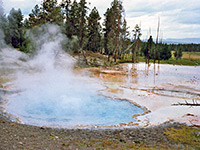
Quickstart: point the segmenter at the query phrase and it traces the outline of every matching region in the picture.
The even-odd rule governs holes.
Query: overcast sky
[[[151,29],[151,33],[155,39],[156,35],[156,30],[158,22],[158,17],[160,17],[161,23],[161,30],[163,34],[163,39],[170,38],[180,38],[178,39],[187,38],[200,38],[200,0],[123,0],[123,5],[125,9],[127,22],[129,27],[130,25],[130,30],[132,30],[136,24],[141,24],[142,32],[143,36],[141,37],[145,40],[150,29]],[[4,11],[7,13],[9,12],[11,8],[20,8],[26,17],[31,11],[35,4],[40,4],[42,0],[2,0],[3,2]],[[114,0],[87,0],[87,2],[90,2],[90,8],[96,6],[98,9],[102,17],[108,7],[110,7],[110,3]],[[57,0],[60,1],[62,0]]]

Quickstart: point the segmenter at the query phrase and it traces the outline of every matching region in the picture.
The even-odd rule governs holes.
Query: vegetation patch
[[[160,61],[160,63],[165,64],[181,65],[195,66],[199,66],[200,64],[200,58],[199,60],[191,59],[179,59],[177,60],[173,58],[172,58],[168,60],[164,60]]]
[[[200,59],[191,59],[193,58],[189,59],[185,58],[177,59],[173,57],[167,60],[160,60],[160,64],[165,64],[180,65],[195,66],[199,66],[200,64]],[[118,61],[120,62],[118,63],[130,63],[132,62],[131,57],[131,55],[126,55],[126,59]],[[137,60],[137,62],[145,62],[145,59],[142,57],[138,57]],[[150,63],[152,63],[155,61],[151,60],[150,59]],[[158,61],[155,62],[158,63]]]
[[[10,81],[10,79],[3,77],[0,76],[0,85],[6,83]]]
[[[182,126],[182,127],[178,129],[172,128],[167,129],[164,133],[166,135],[167,135],[170,140],[176,143],[181,143],[185,145],[189,145],[197,149],[200,149],[200,128],[195,128],[186,126]]]

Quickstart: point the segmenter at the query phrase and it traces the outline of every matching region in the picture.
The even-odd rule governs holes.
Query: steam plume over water
[[[138,113],[143,113],[142,109],[135,106],[128,102],[124,101],[115,100],[98,95],[97,91],[103,88],[97,81],[91,78],[73,73],[73,68],[75,61],[73,57],[72,57],[62,50],[62,44],[68,40],[61,34],[59,27],[54,25],[46,25],[34,32],[39,34],[29,33],[30,38],[34,41],[37,48],[37,55],[33,58],[24,57],[27,62],[19,61],[18,68],[15,74],[17,78],[14,83],[16,89],[22,91],[10,97],[10,103],[6,106],[8,112],[21,118],[22,122],[27,124],[38,125],[65,126],[83,125],[113,125],[123,122],[127,123],[134,120],[132,119],[132,115]]]

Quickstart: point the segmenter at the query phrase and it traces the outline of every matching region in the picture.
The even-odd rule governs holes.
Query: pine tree
[[[177,49],[174,54],[174,56],[176,59],[177,60],[181,58],[182,56],[182,48],[180,47],[178,48]]]
[[[51,23],[55,24],[62,25],[64,18],[63,14],[61,10],[61,6],[58,6],[57,1],[58,0],[43,0],[42,5],[39,7],[37,4],[29,15],[29,19],[28,22],[26,21],[27,26],[29,24],[31,28],[37,25],[39,25],[47,23]]]
[[[99,22],[101,18],[96,7],[94,7],[91,12],[88,18],[88,37],[87,50],[90,50],[94,52],[98,52],[98,51],[100,47],[101,37],[100,33],[101,27],[100,22]]]
[[[144,52],[145,58],[148,60],[146,61],[149,65],[150,56],[152,51],[151,51],[153,43],[153,39],[152,36],[150,36],[147,42],[147,46],[145,51]]]
[[[72,39],[73,33],[73,26],[72,26],[74,19],[71,18],[74,17],[74,14],[72,14],[72,7],[71,0],[62,0],[61,6],[64,10],[65,14],[65,17],[66,21],[64,27],[65,25],[65,33],[69,39]],[[78,5],[77,6],[78,8]]]
[[[113,34],[115,38],[113,41],[114,48],[113,50],[115,63],[117,59],[119,54],[119,48],[120,46],[119,41],[120,31],[121,33],[122,17],[123,9],[122,4],[120,0],[114,0],[111,4],[112,7],[111,8],[114,16],[113,17],[113,21],[112,19],[113,25],[112,23],[113,27]]]
[[[133,34],[134,38],[133,40],[134,44],[134,45],[132,49],[132,62],[135,63],[136,61],[136,55],[139,47],[140,37],[142,34],[141,33],[141,29],[137,23],[133,31],[134,35]]]
[[[62,24],[63,20],[63,16],[61,11],[61,7],[59,5],[58,7],[57,0],[44,0],[42,6],[42,16],[46,22],[53,23],[60,25]]]
[[[79,24],[80,20],[79,17],[80,19],[79,7],[78,2],[77,4],[76,0],[73,1],[75,2],[73,2],[70,10],[69,11],[68,19],[66,21],[66,28],[67,32],[66,33],[67,35],[71,40],[72,36],[79,36]]]
[[[108,54],[108,61],[110,60],[110,56],[114,55],[115,59],[117,58],[119,53],[118,54],[119,46],[119,38],[121,30],[122,20],[122,16],[123,10],[122,3],[118,0],[114,0],[111,4],[111,8],[107,9],[106,13],[104,14],[105,18],[104,23],[105,28],[104,29],[104,38],[105,42],[104,45],[105,53]]]
[[[6,17],[4,13],[3,4],[4,3],[0,0],[0,48],[4,47],[5,46],[5,42],[4,41],[7,36],[5,36],[8,30],[8,23]]]
[[[129,34],[128,30],[129,28],[128,26],[127,28],[127,23],[125,17],[124,18],[122,25],[121,33],[120,37],[121,49],[120,53],[122,56],[120,57],[124,58],[125,52],[125,50],[129,47],[127,46],[131,43],[128,42],[130,42],[128,38]]]
[[[27,27],[31,27],[31,28],[36,25],[39,25],[40,23],[40,19],[41,11],[38,5],[35,5],[34,9],[32,9],[32,13],[29,14],[29,17],[28,21],[27,19],[25,23]]]
[[[86,16],[88,7],[86,6],[87,2],[84,0],[80,0],[79,5],[79,10],[80,16],[79,20],[80,18],[79,23],[79,41],[80,49],[83,55],[85,61],[88,66],[88,64],[87,59],[85,53],[83,49],[84,45],[84,41],[86,37]]]
[[[9,43],[7,44],[12,44],[13,47],[18,48],[21,46],[22,46],[23,38],[23,31],[22,29],[23,25],[22,20],[23,22],[23,16],[20,9],[16,10],[13,7],[13,10],[12,8],[8,17],[9,27],[9,38],[7,42]]]
[[[111,12],[112,11],[108,8],[105,14],[103,15],[105,16],[104,25],[105,26],[103,30],[104,30],[105,34],[104,32],[104,44],[105,54],[109,55],[110,54],[108,46],[110,34],[112,29],[111,30],[112,26],[111,21],[110,21],[112,16]]]
[[[87,15],[86,17],[88,7],[86,6],[87,2],[84,0],[80,0],[79,5],[79,10],[80,16],[79,20],[80,18],[79,27],[79,38],[80,46],[82,49],[83,45],[84,39],[86,35],[86,19]]]
[[[163,44],[161,49],[160,58],[162,60],[169,60],[167,59],[171,58],[171,52],[167,44]],[[178,56],[180,59],[181,55],[178,51]],[[156,58],[158,57],[157,55]]]
[[[71,0],[62,0],[61,4],[60,5],[61,7],[65,9],[65,14],[66,16],[65,17],[67,21],[69,18],[69,14],[71,7]]]

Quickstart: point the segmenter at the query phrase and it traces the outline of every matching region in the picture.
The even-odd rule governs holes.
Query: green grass
[[[200,64],[200,59],[194,59],[191,57],[190,59],[186,58],[178,59],[177,61],[176,59],[172,57],[173,58],[171,58],[168,60],[162,60],[161,59],[160,64],[167,64],[180,65],[195,66],[199,66]],[[125,59],[118,62],[121,63],[131,63],[132,61],[132,55],[130,54],[126,54]],[[144,57],[137,57],[137,62],[145,62],[145,61]],[[198,56],[198,54],[200,58],[200,52],[191,52],[195,54],[195,56]],[[190,52],[184,52],[185,54],[183,54],[183,56],[185,55],[185,57],[187,57],[186,54],[187,54]],[[152,63],[155,61],[151,60],[150,59],[150,63]],[[158,61],[155,62],[158,63]],[[190,55],[192,56],[192,54]]]
[[[179,59],[177,60],[173,58],[168,59],[170,60],[161,60],[160,63],[162,64],[166,64],[181,65],[195,66],[199,66],[200,64],[200,59]]]
[[[168,129],[164,132],[165,136],[166,134],[170,140],[176,143],[182,143],[180,144],[191,146],[195,148],[196,149],[200,149],[200,128],[195,128],[184,126],[183,125],[180,129],[176,129],[172,128]]]
[[[0,75],[0,85],[6,83],[10,81],[10,79],[9,78],[1,77]]]

